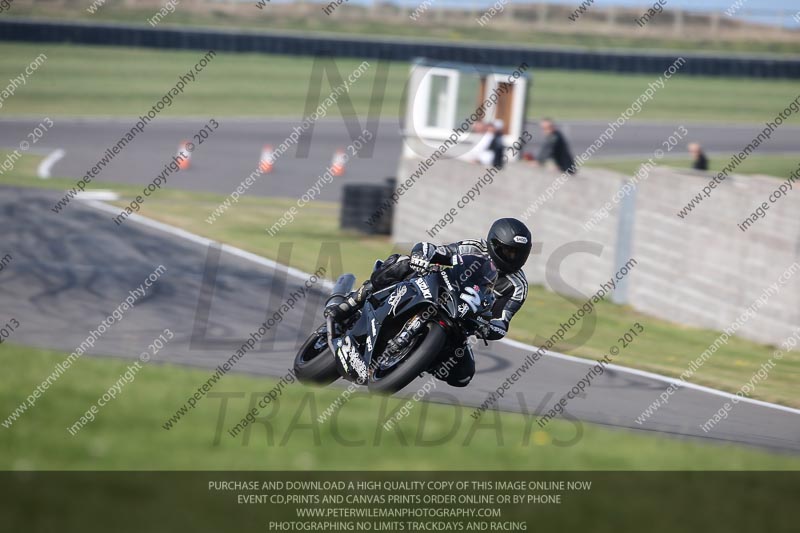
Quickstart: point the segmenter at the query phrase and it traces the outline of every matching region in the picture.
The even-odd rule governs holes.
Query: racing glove
[[[424,275],[428,273],[431,267],[431,263],[430,259],[418,254],[412,254],[409,261],[410,266],[416,273],[420,275]]]
[[[487,321],[484,319],[478,319],[475,333],[477,337],[486,340],[498,340],[504,337],[507,332],[507,326],[503,320],[498,319],[494,319]]]
[[[498,319],[492,319],[489,324],[489,329],[488,336],[484,338],[488,340],[498,340],[503,338],[507,334],[508,328],[508,324],[504,320]]]
[[[476,325],[475,336],[482,339],[487,339],[490,329],[489,324],[481,322]]]

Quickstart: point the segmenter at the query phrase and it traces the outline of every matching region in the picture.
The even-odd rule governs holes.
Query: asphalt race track
[[[193,241],[143,224],[132,218],[119,228],[112,223],[110,213],[85,202],[74,202],[59,215],[49,209],[62,192],[4,188],[0,201],[0,218],[4,239],[3,251],[14,258],[0,274],[0,323],[15,317],[21,325],[10,341],[71,352],[160,264],[167,270],[144,297],[100,338],[90,353],[134,359],[167,327],[176,335],[155,361],[212,368],[224,361],[291,292],[299,289],[305,281],[273,266],[211,247],[197,239]],[[707,435],[698,427],[724,404],[725,397],[706,391],[682,388],[642,429],[633,421],[668,385],[660,379],[618,369],[597,378],[584,397],[572,401],[566,409],[573,418],[605,425],[736,442],[792,452],[800,452],[800,425],[797,411],[741,402],[719,426]],[[320,322],[321,289],[292,312],[266,337],[266,342],[239,362],[236,371],[262,375],[281,376],[290,367],[298,341]],[[500,406],[509,411],[541,412],[543,398],[551,405],[570,389],[590,368],[584,363],[557,356],[547,356],[517,382]],[[529,351],[507,344],[495,343],[488,349],[477,350],[478,373],[469,389],[437,388],[450,396],[433,396],[434,401],[456,401],[475,407],[516,368]],[[176,406],[164,405],[165,420]],[[226,391],[224,379],[215,391]]]
[[[300,120],[243,120],[218,117],[219,127],[192,155],[192,168],[168,178],[168,187],[229,194],[257,167],[264,144],[277,146],[289,136]],[[295,148],[291,149],[278,160],[272,173],[260,178],[248,191],[249,195],[272,196],[296,198],[303,194],[329,166],[335,151],[344,148],[351,142],[343,119],[329,119],[318,121],[309,139],[307,157],[298,157]],[[188,119],[175,120],[159,119],[152,123],[96,177],[95,181],[147,184],[157,175],[175,154],[182,139],[190,140],[208,121]],[[54,119],[55,124],[35,147],[38,153],[47,154],[59,148],[65,150],[65,156],[54,164],[51,171],[53,176],[81,177],[99,161],[104,152],[135,124],[135,119]],[[399,120],[384,119],[377,124],[375,149],[369,157],[356,157],[348,163],[345,175],[322,189],[319,199],[340,201],[342,185],[349,183],[382,183],[387,177],[395,176],[402,143]],[[594,158],[637,156],[646,161],[681,124],[637,122],[623,126]],[[762,129],[757,125],[685,125],[690,134],[676,153],[689,161],[684,143],[695,140],[702,142],[709,153],[739,153]],[[597,139],[607,126],[606,122],[564,122],[563,128],[576,154],[581,153]],[[15,148],[40,121],[32,119],[0,120],[0,147]],[[800,128],[783,126],[759,150],[760,154],[796,152]],[[540,133],[537,124],[528,124],[535,141],[525,151],[535,150]],[[361,123],[351,126],[359,131],[368,124],[361,118]]]

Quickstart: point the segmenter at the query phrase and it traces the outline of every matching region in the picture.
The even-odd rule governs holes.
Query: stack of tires
[[[341,228],[357,230],[364,233],[390,235],[392,230],[393,203],[391,201],[391,195],[395,187],[395,178],[387,178],[386,184],[350,184],[344,186],[340,220]]]

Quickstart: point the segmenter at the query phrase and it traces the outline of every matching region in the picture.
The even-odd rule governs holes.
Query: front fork
[[[387,350],[390,354],[394,354],[408,346],[413,338],[415,337],[426,323],[427,319],[423,318],[424,312],[423,315],[416,315],[407,321],[399,333],[388,343]]]
[[[327,317],[327,340],[328,346],[331,351],[331,353],[335,355],[336,351],[333,344],[333,339],[334,325],[332,317]]]

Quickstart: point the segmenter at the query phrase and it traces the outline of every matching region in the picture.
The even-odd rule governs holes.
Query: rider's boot
[[[366,280],[359,289],[351,293],[340,303],[334,303],[327,306],[324,312],[324,317],[331,317],[334,321],[339,322],[343,321],[353,316],[357,311],[361,309],[372,292],[372,284],[370,280]]]

